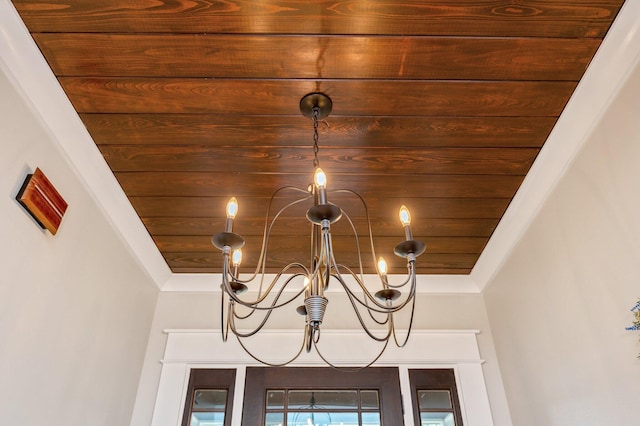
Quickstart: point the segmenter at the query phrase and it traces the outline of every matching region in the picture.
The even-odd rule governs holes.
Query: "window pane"
[[[452,413],[443,413],[429,412],[420,413],[421,426],[455,426],[455,421]]]
[[[267,409],[284,409],[284,398],[285,392],[282,390],[273,391],[275,390],[268,390],[267,393]]]
[[[381,425],[380,414],[379,412],[370,412],[368,413],[362,413],[363,426],[379,426]]]
[[[227,397],[227,391],[219,389],[214,389],[212,390],[195,390],[195,393],[193,403],[193,409],[219,410],[224,411]]]
[[[267,413],[265,418],[266,420],[266,426],[282,426],[284,423],[284,413]]]
[[[379,408],[379,400],[378,391],[374,390],[368,391],[361,391],[361,407],[364,409],[375,409]]]
[[[348,413],[340,412],[334,412],[330,413],[324,412],[290,412],[287,416],[287,426],[307,426],[311,425],[316,426],[329,426],[333,425],[358,426],[358,412],[352,412]]]
[[[451,401],[450,392],[446,390],[418,390],[418,398],[419,408],[422,410],[429,410],[434,409],[447,410],[452,409]]]
[[[313,409],[317,408],[321,410],[334,409],[357,409],[357,391],[353,390],[341,391],[289,391],[288,398],[288,405],[290,409]]]
[[[224,412],[194,412],[191,416],[190,426],[223,426],[224,422]]]

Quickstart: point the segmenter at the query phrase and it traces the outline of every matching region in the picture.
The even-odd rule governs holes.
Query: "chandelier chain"
[[[313,148],[314,154],[314,158],[313,162],[314,168],[319,168],[319,162],[318,155],[319,149],[318,142],[319,138],[318,131],[318,116],[321,109],[317,106],[313,106],[313,112],[312,119],[313,117],[314,137],[313,135],[314,144]]]

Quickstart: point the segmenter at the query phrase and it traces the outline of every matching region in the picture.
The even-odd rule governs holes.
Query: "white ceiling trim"
[[[478,293],[490,282],[511,252],[566,169],[640,58],[640,1],[630,1],[626,3],[537,159],[470,275],[423,275],[419,277],[419,291],[429,293]],[[220,279],[214,274],[172,274],[170,270],[71,104],[12,4],[9,0],[0,0],[0,69],[11,79],[51,135],[52,140],[69,161],[71,167],[129,247],[132,253],[159,288],[168,291],[216,291]],[[580,127],[575,123],[588,123]]]
[[[640,61],[640,0],[627,0],[596,54],[579,84],[522,184],[497,227],[470,275],[481,291],[491,282],[537,215],[539,211],[608,108],[612,100],[622,88],[630,74]]]

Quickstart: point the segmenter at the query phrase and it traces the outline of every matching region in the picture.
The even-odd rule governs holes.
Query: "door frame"
[[[242,424],[264,425],[266,404],[265,399],[267,389],[279,388],[312,390],[317,389],[328,389],[332,390],[349,389],[362,389],[375,390],[379,391],[381,420],[383,426],[399,426],[404,425],[404,420],[399,371],[398,367],[372,367],[355,371],[343,371],[328,367],[247,367],[246,372]]]

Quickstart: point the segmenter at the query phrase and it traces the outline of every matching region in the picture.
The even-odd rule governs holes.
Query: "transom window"
[[[190,375],[186,398],[185,408],[183,416],[182,426],[231,426],[231,408],[233,399],[235,379],[235,369],[192,369]]]
[[[381,426],[379,394],[377,390],[352,389],[326,390],[296,390],[278,389],[276,390],[267,390],[265,416],[265,426],[329,426],[333,425],[350,426]]]
[[[451,399],[451,394],[449,390],[419,390],[417,395],[418,399],[418,405],[420,413],[421,426],[455,426],[455,422],[453,414],[453,407]]]
[[[414,421],[417,426],[462,426],[462,422],[455,381],[455,376],[452,369],[421,369],[419,370],[409,370],[410,385],[412,390],[412,398],[414,410]]]
[[[227,389],[196,389],[194,392],[190,422],[190,426],[223,426],[224,422],[227,396]]]

